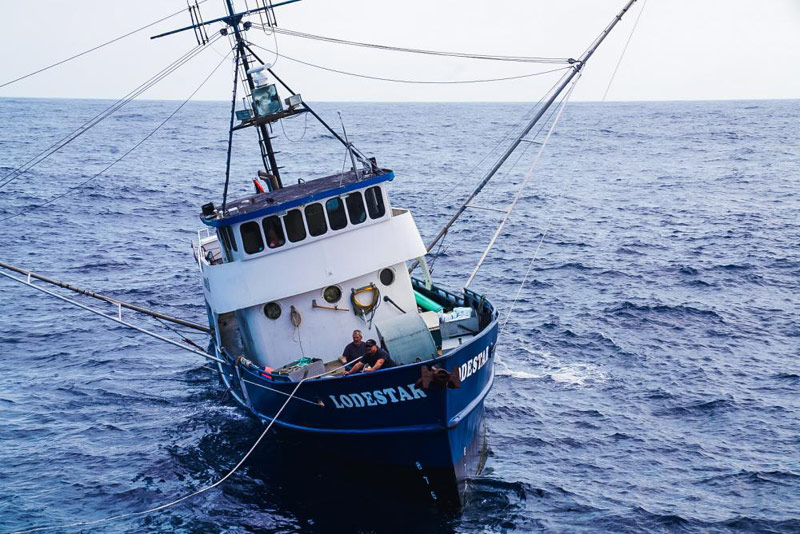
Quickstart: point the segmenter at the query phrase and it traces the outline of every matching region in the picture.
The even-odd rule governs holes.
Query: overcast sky
[[[608,100],[676,100],[800,98],[800,0],[649,0],[609,93]],[[624,5],[624,0],[313,0],[304,0],[278,9],[278,23],[283,28],[351,40],[399,46],[465,52],[533,56],[577,57]],[[113,38],[185,7],[185,0],[70,0],[0,0],[0,15],[6,23],[0,35],[0,84]],[[0,96],[91,98],[119,98],[196,44],[191,31],[153,41],[150,35],[189,24],[186,13],[61,66],[0,89]],[[554,82],[556,74],[513,81],[457,85],[417,85],[372,81],[320,70],[266,53],[275,63],[276,71],[308,101],[534,101]],[[277,44],[282,55],[328,67],[375,76],[417,80],[471,80],[521,75],[544,70],[553,66],[492,63],[367,50],[277,35]],[[573,99],[600,100],[644,1],[639,0],[591,61]],[[141,98],[185,99],[230,49],[224,38]],[[230,67],[223,67],[195,98],[226,101],[231,95]],[[207,0],[201,7],[206,20],[222,14],[223,0]],[[251,29],[249,39],[274,51],[276,38]],[[245,0],[237,0],[237,8],[244,8]]]

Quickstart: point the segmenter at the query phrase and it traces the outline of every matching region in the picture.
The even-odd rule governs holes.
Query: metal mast
[[[234,36],[239,57],[245,72],[247,83],[251,93],[256,89],[252,76],[249,72],[250,67],[245,48],[246,44],[241,34],[241,30],[239,26],[243,16],[242,14],[236,14],[233,7],[232,0],[225,0],[229,15],[227,22],[233,29]],[[278,188],[283,188],[278,166],[275,157],[275,153],[271,143],[271,138],[266,124],[258,125],[259,136],[263,145],[262,157],[266,156],[264,162],[267,172],[275,176],[275,182]]]
[[[523,130],[484,176],[456,212],[432,240],[427,245],[428,253],[439,242],[449,229],[470,205],[471,201],[475,198],[515,150],[534,126],[538,122],[567,86],[581,71],[588,60],[630,8],[638,0],[629,0],[624,7],[578,60],[572,63],[570,71],[565,74],[558,86],[532,119],[528,122]],[[410,269],[413,270],[419,264],[415,262]]]

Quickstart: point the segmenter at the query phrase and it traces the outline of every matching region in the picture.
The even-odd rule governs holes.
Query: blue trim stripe
[[[228,226],[239,223],[267,216],[275,213],[279,213],[295,207],[350,192],[359,189],[365,188],[394,179],[395,175],[393,171],[389,171],[379,176],[351,184],[327,190],[289,201],[283,203],[272,205],[250,212],[223,219],[219,219],[207,220],[200,216],[201,221],[207,226],[216,227]]]

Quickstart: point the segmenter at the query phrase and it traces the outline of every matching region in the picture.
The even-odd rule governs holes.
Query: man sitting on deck
[[[366,344],[362,342],[362,332],[359,330],[353,330],[352,337],[353,341],[344,348],[343,354],[339,359],[342,364],[347,364],[346,369],[351,370],[353,361],[363,357],[367,351]]]
[[[361,361],[357,362],[350,371],[345,371],[345,375],[358,373],[362,371],[367,372],[394,367],[396,364],[391,358],[389,354],[385,349],[378,347],[375,339],[370,339],[365,342],[366,349],[366,353]]]

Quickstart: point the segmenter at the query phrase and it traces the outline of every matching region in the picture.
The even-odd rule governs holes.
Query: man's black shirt
[[[352,342],[344,348],[343,355],[346,359],[347,363],[351,363],[354,360],[365,355],[366,351],[366,346],[364,342],[362,342],[358,345]]]
[[[385,349],[378,347],[377,351],[374,354],[366,353],[362,361],[366,364],[372,367],[376,364],[378,360],[383,359],[385,360],[383,366],[380,368],[388,368],[393,367],[396,365],[389,355],[389,354]]]

